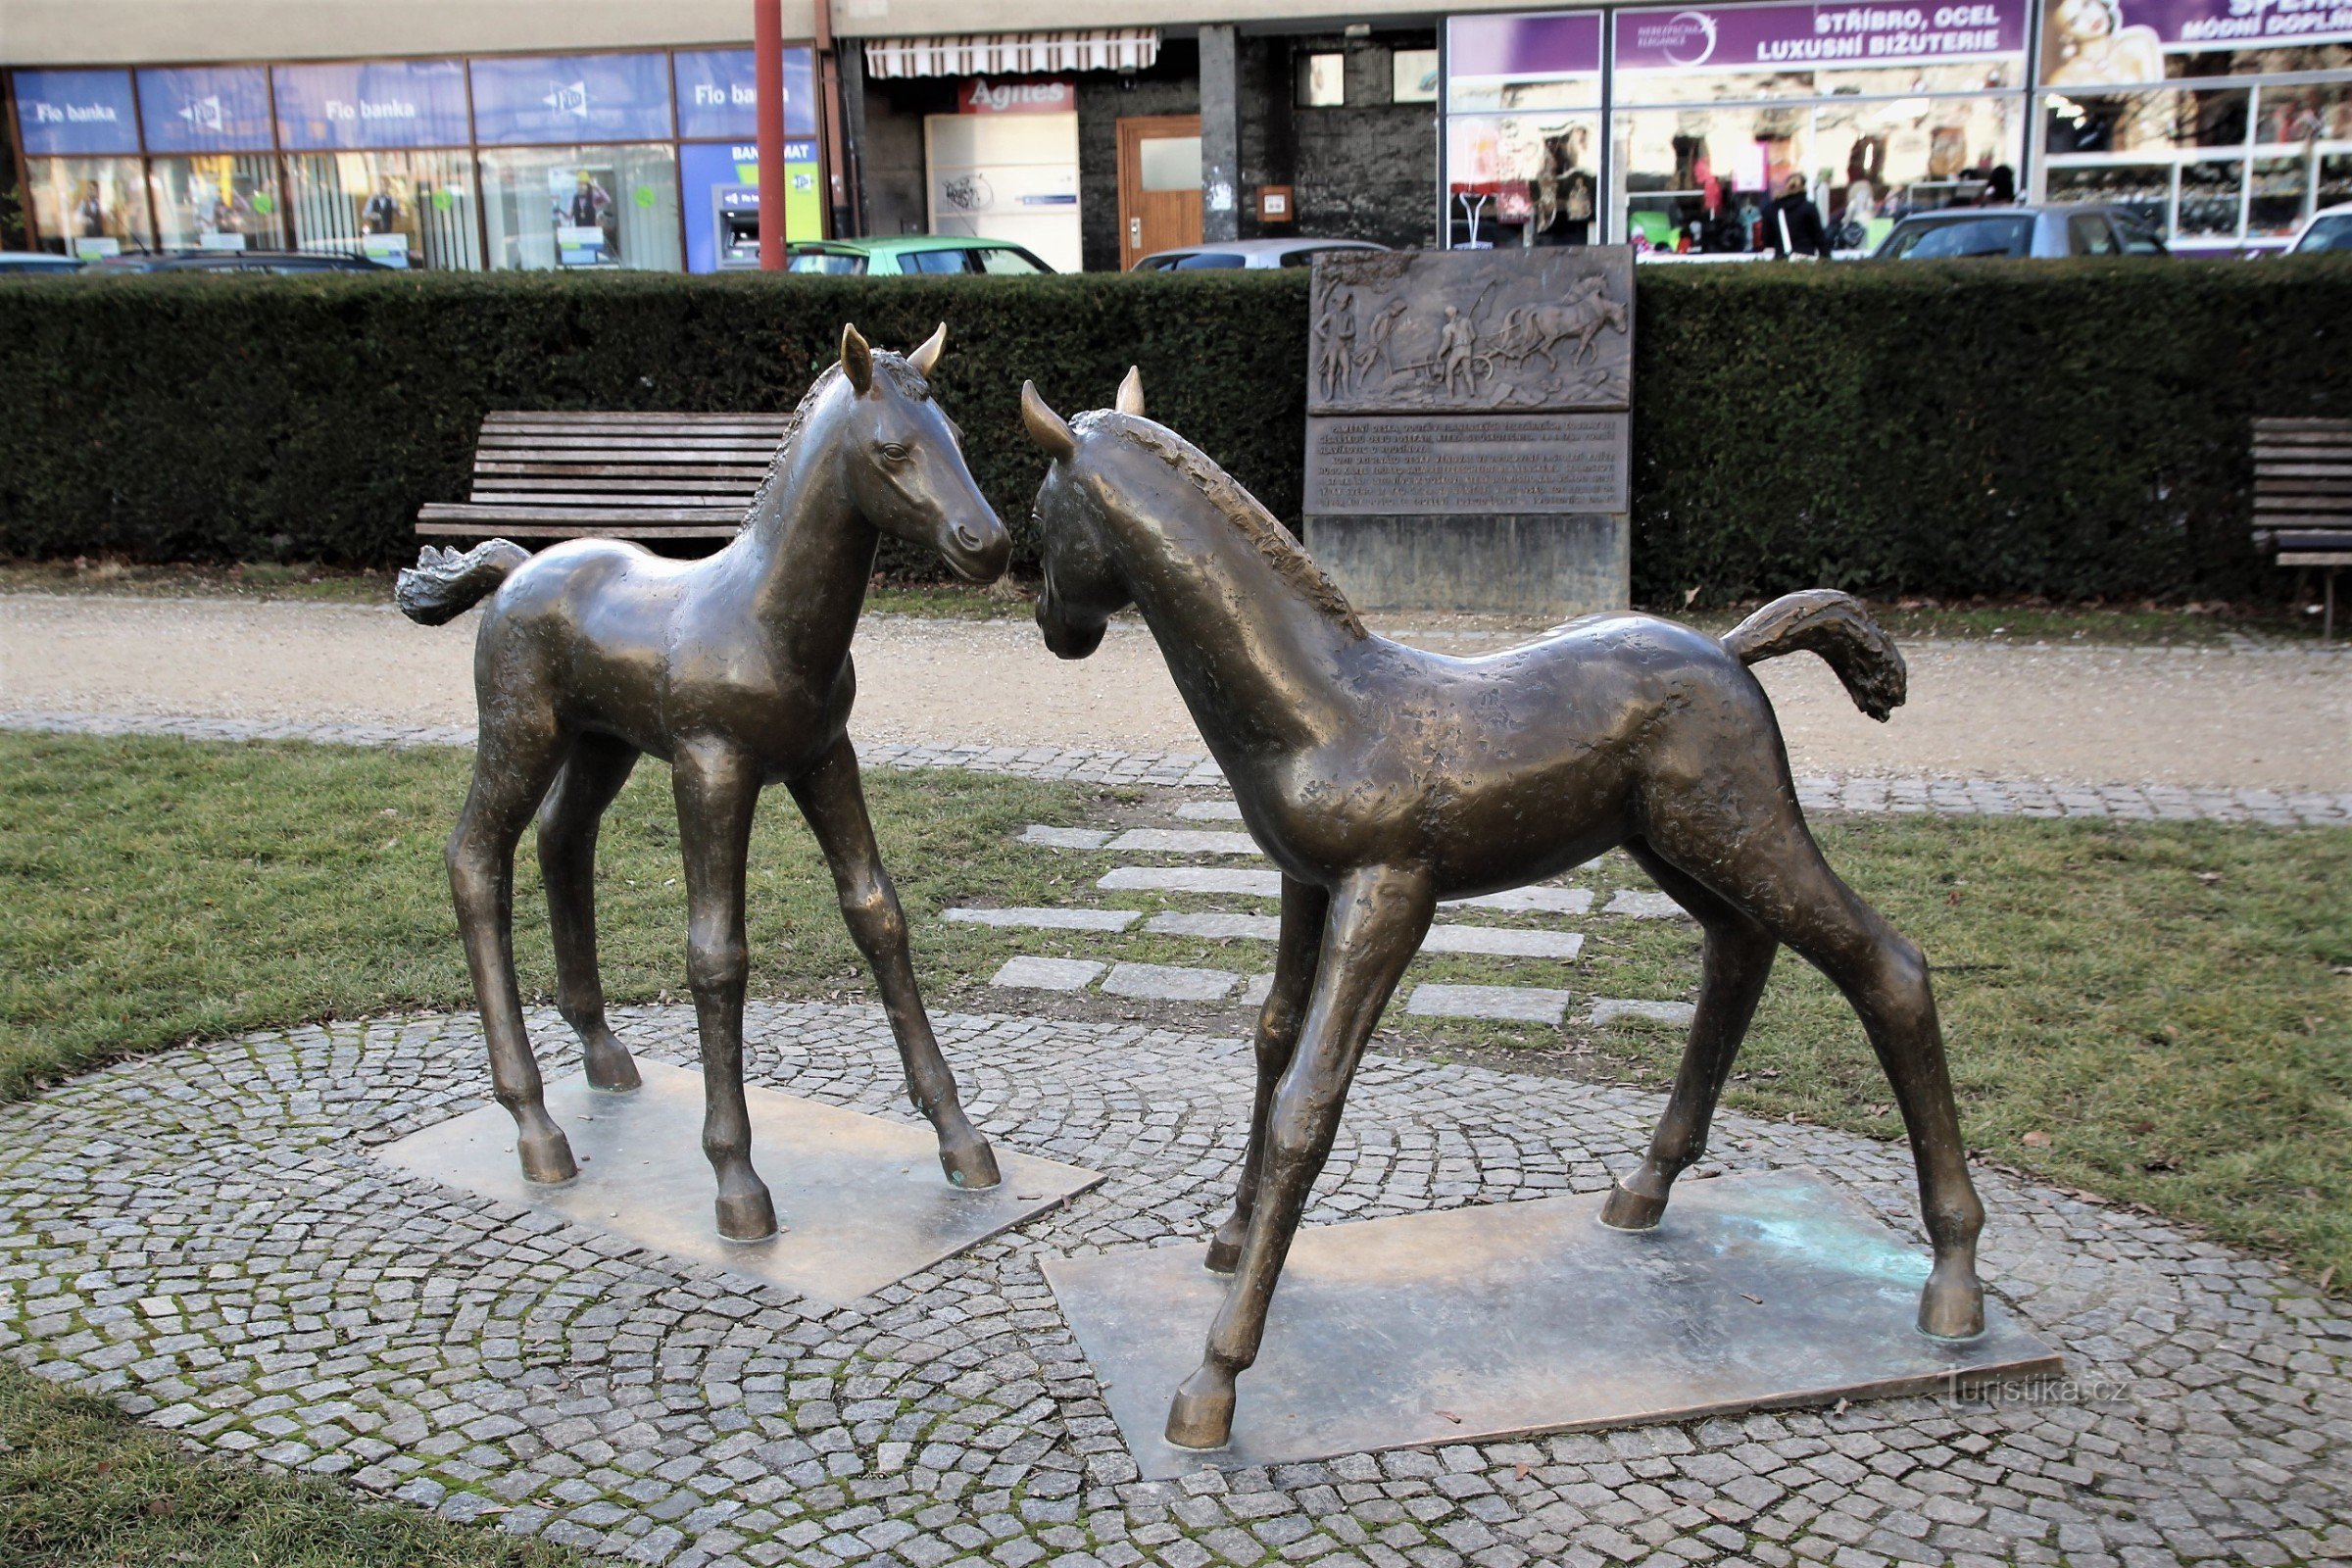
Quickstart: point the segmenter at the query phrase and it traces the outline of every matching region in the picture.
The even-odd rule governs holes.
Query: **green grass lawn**
[[[2352,831],[1888,816],[1819,823],[1824,845],[1846,878],[1925,945],[1934,963],[1971,1147],[2059,1182],[2148,1206],[2324,1278],[2352,1267]],[[471,1004],[439,861],[470,761],[464,754],[0,735],[0,1099],[107,1058],[299,1020]],[[0,1562],[46,1564],[537,1561],[489,1532],[449,1530],[333,1490],[232,1465],[189,1466],[172,1444],[89,1401],[57,1394],[0,1361]],[[1112,821],[1165,796],[958,773],[874,772],[867,780],[880,839],[914,924],[917,964],[935,1007],[1004,1005],[984,979],[1016,950],[1265,969],[1269,945],[984,929],[931,918],[952,903],[1111,902],[1134,907],[1252,906],[1251,902],[1100,895],[1091,885],[1114,858],[1018,845],[1023,823]],[[1851,1014],[1817,974],[1783,961],[1728,1098],[1735,1108],[1896,1137],[1886,1091]],[[683,905],[665,768],[646,765],[608,816],[601,872],[606,983],[615,1002],[683,996]],[[754,846],[750,920],[757,993],[825,999],[869,995],[813,845],[780,790],[764,803]],[[1697,937],[1685,921],[1576,920],[1590,941],[1572,964],[1424,957],[1406,979],[1563,985],[1582,997],[1687,998],[1696,978]],[[1395,1047],[1520,1052],[1587,1077],[1662,1087],[1680,1041],[1670,1029],[1430,1025],[1396,1015],[1388,1028]],[[544,998],[554,977],[528,847],[518,872],[517,948],[526,990]],[[1600,891],[1642,884],[1614,855],[1572,879]]]

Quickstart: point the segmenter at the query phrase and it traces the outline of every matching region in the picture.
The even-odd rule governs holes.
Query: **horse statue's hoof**
[[[771,1197],[764,1184],[758,1184],[757,1191],[721,1196],[715,1201],[717,1226],[720,1236],[729,1242],[754,1243],[766,1240],[777,1234],[779,1229]]]
[[[1202,1450],[1221,1448],[1229,1445],[1237,1396],[1231,1377],[1220,1377],[1204,1365],[1174,1395],[1165,1431],[1165,1440],[1174,1446]],[[1204,1390],[1196,1391],[1195,1384],[1207,1384]]]
[[[1247,1228],[1232,1226],[1230,1221],[1220,1226],[1210,1239],[1204,1260],[1205,1269],[1213,1273],[1229,1275],[1236,1271]],[[1228,1236],[1229,1229],[1235,1233]]]
[[[1667,1205],[1666,1197],[1650,1197],[1633,1192],[1620,1183],[1613,1185],[1599,1212],[1599,1221],[1604,1226],[1618,1231],[1639,1232],[1653,1229],[1659,1224]]]
[[[942,1145],[940,1155],[943,1169],[951,1185],[963,1190],[986,1190],[1000,1185],[1002,1178],[992,1148],[985,1138],[973,1132],[968,1140]]]
[[[1963,1341],[1975,1339],[1984,1333],[1985,1321],[1983,1287],[1971,1272],[1960,1265],[1937,1265],[1923,1292],[1917,1325],[1921,1334],[1940,1340]]]
[[[584,1047],[584,1062],[587,1079],[593,1090],[609,1093],[626,1093],[638,1090],[643,1083],[631,1054],[614,1039],[609,1038]]]
[[[516,1148],[525,1180],[535,1185],[554,1186],[570,1183],[578,1176],[578,1169],[565,1136],[552,1124],[542,1131],[518,1136]]]

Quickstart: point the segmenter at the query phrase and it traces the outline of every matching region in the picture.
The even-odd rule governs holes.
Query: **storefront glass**
[[[1980,200],[2000,166],[2014,173],[2024,162],[2023,81],[2027,0],[1978,0],[1962,4],[1859,8],[1779,4],[1674,10],[1629,9],[1612,15],[1611,211],[1615,234],[1645,248],[1690,252],[1738,252],[1757,248],[1769,201],[1800,173],[1838,250],[1872,249],[1902,214]]]
[[[469,156],[461,152],[352,152],[293,155],[286,159],[291,191],[287,209],[296,249],[363,255],[383,265],[413,269],[470,270],[480,267],[479,240]]]
[[[675,271],[682,268],[676,150],[667,144],[487,150],[479,156],[490,269],[536,270],[606,268]]]
[[[2333,162],[2352,152],[2352,32],[2344,8],[2247,4],[2240,0],[2046,0],[2042,28],[2044,114],[2043,192],[2051,202],[2111,201],[2129,204],[2182,250],[2226,250],[2282,242],[2343,183],[2329,176]]]
[[[42,248],[60,253],[100,256],[152,249],[154,241],[139,158],[35,158],[27,161],[29,212]]]
[[[459,60],[443,59],[275,67],[271,75],[280,143],[288,152],[375,149],[463,148],[470,142],[465,68]]]
[[[1445,158],[1450,245],[1587,243],[1596,238],[1600,189],[1602,17],[1598,12],[1560,12],[1531,15],[1455,17],[1447,22]]]
[[[276,158],[267,155],[221,154],[152,159],[149,179],[162,249],[279,249],[284,245]]]
[[[686,268],[693,272],[757,269],[759,229],[758,88],[755,53],[750,49],[678,50],[672,61],[677,121],[681,137],[679,165]],[[783,53],[786,210],[787,240],[821,238],[824,213],[817,156],[813,52],[805,46],[788,46]]]

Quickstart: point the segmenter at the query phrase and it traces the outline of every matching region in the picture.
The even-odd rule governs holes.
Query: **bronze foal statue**
[[[1421,652],[1367,633],[1338,590],[1273,516],[1200,451],[1144,416],[1140,377],[1131,370],[1115,409],[1064,421],[1024,386],[1024,424],[1053,461],[1036,500],[1046,573],[1036,614],[1048,647],[1064,659],[1092,654],[1111,613],[1132,602],[1150,624],[1190,711],[1235,791],[1250,834],[1283,872],[1279,957],[1256,1032],[1256,1102],[1235,1207],[1209,1244],[1208,1267],[1236,1274],[1209,1337],[1204,1361],[1174,1396],[1168,1442],[1203,1449],[1229,1441],[1238,1374],[1256,1358],[1270,1301],[1309,1191],[1329,1155],[1356,1060],[1441,901],[1536,882],[1622,845],[1705,932],[1702,993],[1671,1100],[1645,1159],[1608,1195],[1601,1220],[1626,1231],[1659,1224],[1674,1178],[1701,1155],[1713,1109],[1782,941],[1828,974],[1860,1014],[1910,1130],[1935,1263],[1918,1311],[1921,1331],[1955,1340],[1982,1332],[1984,1311],[1973,1255],[1984,1213],[1970,1179],[1923,955],[1834,874],[1807,831],[1769,698],[1744,665],[1803,649],[1827,659],[1863,710],[1881,719],[1905,697],[1905,667],[1891,642],[1848,596],[1821,591],[1779,599],[1722,639],[1637,613],[1588,615],[1528,646],[1469,661]]]
[[[730,1240],[759,1241],[778,1229],[770,1194],[753,1167],[742,1079],[742,1022],[749,959],[745,927],[746,857],[762,786],[784,781],[827,857],[849,929],[877,975],[915,1106],[934,1124],[949,1180],[975,1189],[999,1182],[993,1152],[965,1115],[916,989],[902,907],[877,852],[847,725],[856,690],[850,649],[881,532],[933,548],[963,577],[987,582],[1004,569],[1010,541],[964,464],[955,427],[931,397],[926,379],[944,345],[945,325],[907,357],[872,351],[853,326],[844,329],[840,356],[804,397],[740,534],[714,556],[682,563],[613,540],[573,540],[535,556],[501,540],[461,555],[428,549],[397,585],[400,608],[419,623],[442,624],[495,590],[478,631],[475,663],[480,734],[471,788],[447,850],[449,876],[486,1032],[496,1098],[516,1119],[521,1169],[532,1182],[564,1183],[577,1174],[569,1143],[545,1110],[539,1070],[524,1028],[511,944],[513,851],[534,811],[557,962],[559,1009],[581,1038],[590,1084],[616,1093],[639,1087],[637,1068],[607,1023],[594,930],[594,854],[600,819],[644,753],[671,761],[690,919],[688,972],[697,1009],[707,1102],[704,1148],[717,1174],[717,1229]]]

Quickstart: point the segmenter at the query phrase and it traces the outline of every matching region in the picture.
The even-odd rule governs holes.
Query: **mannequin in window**
[[[1596,203],[1596,185],[1592,173],[1580,166],[1590,138],[1589,127],[1577,125],[1544,139],[1544,159],[1537,178],[1530,182],[1531,217],[1526,233],[1530,245],[1583,245],[1589,243],[1591,226]]]
[[[391,175],[379,177],[377,189],[365,206],[362,217],[363,232],[369,234],[386,234],[398,231],[401,220],[401,205],[395,192]]]

